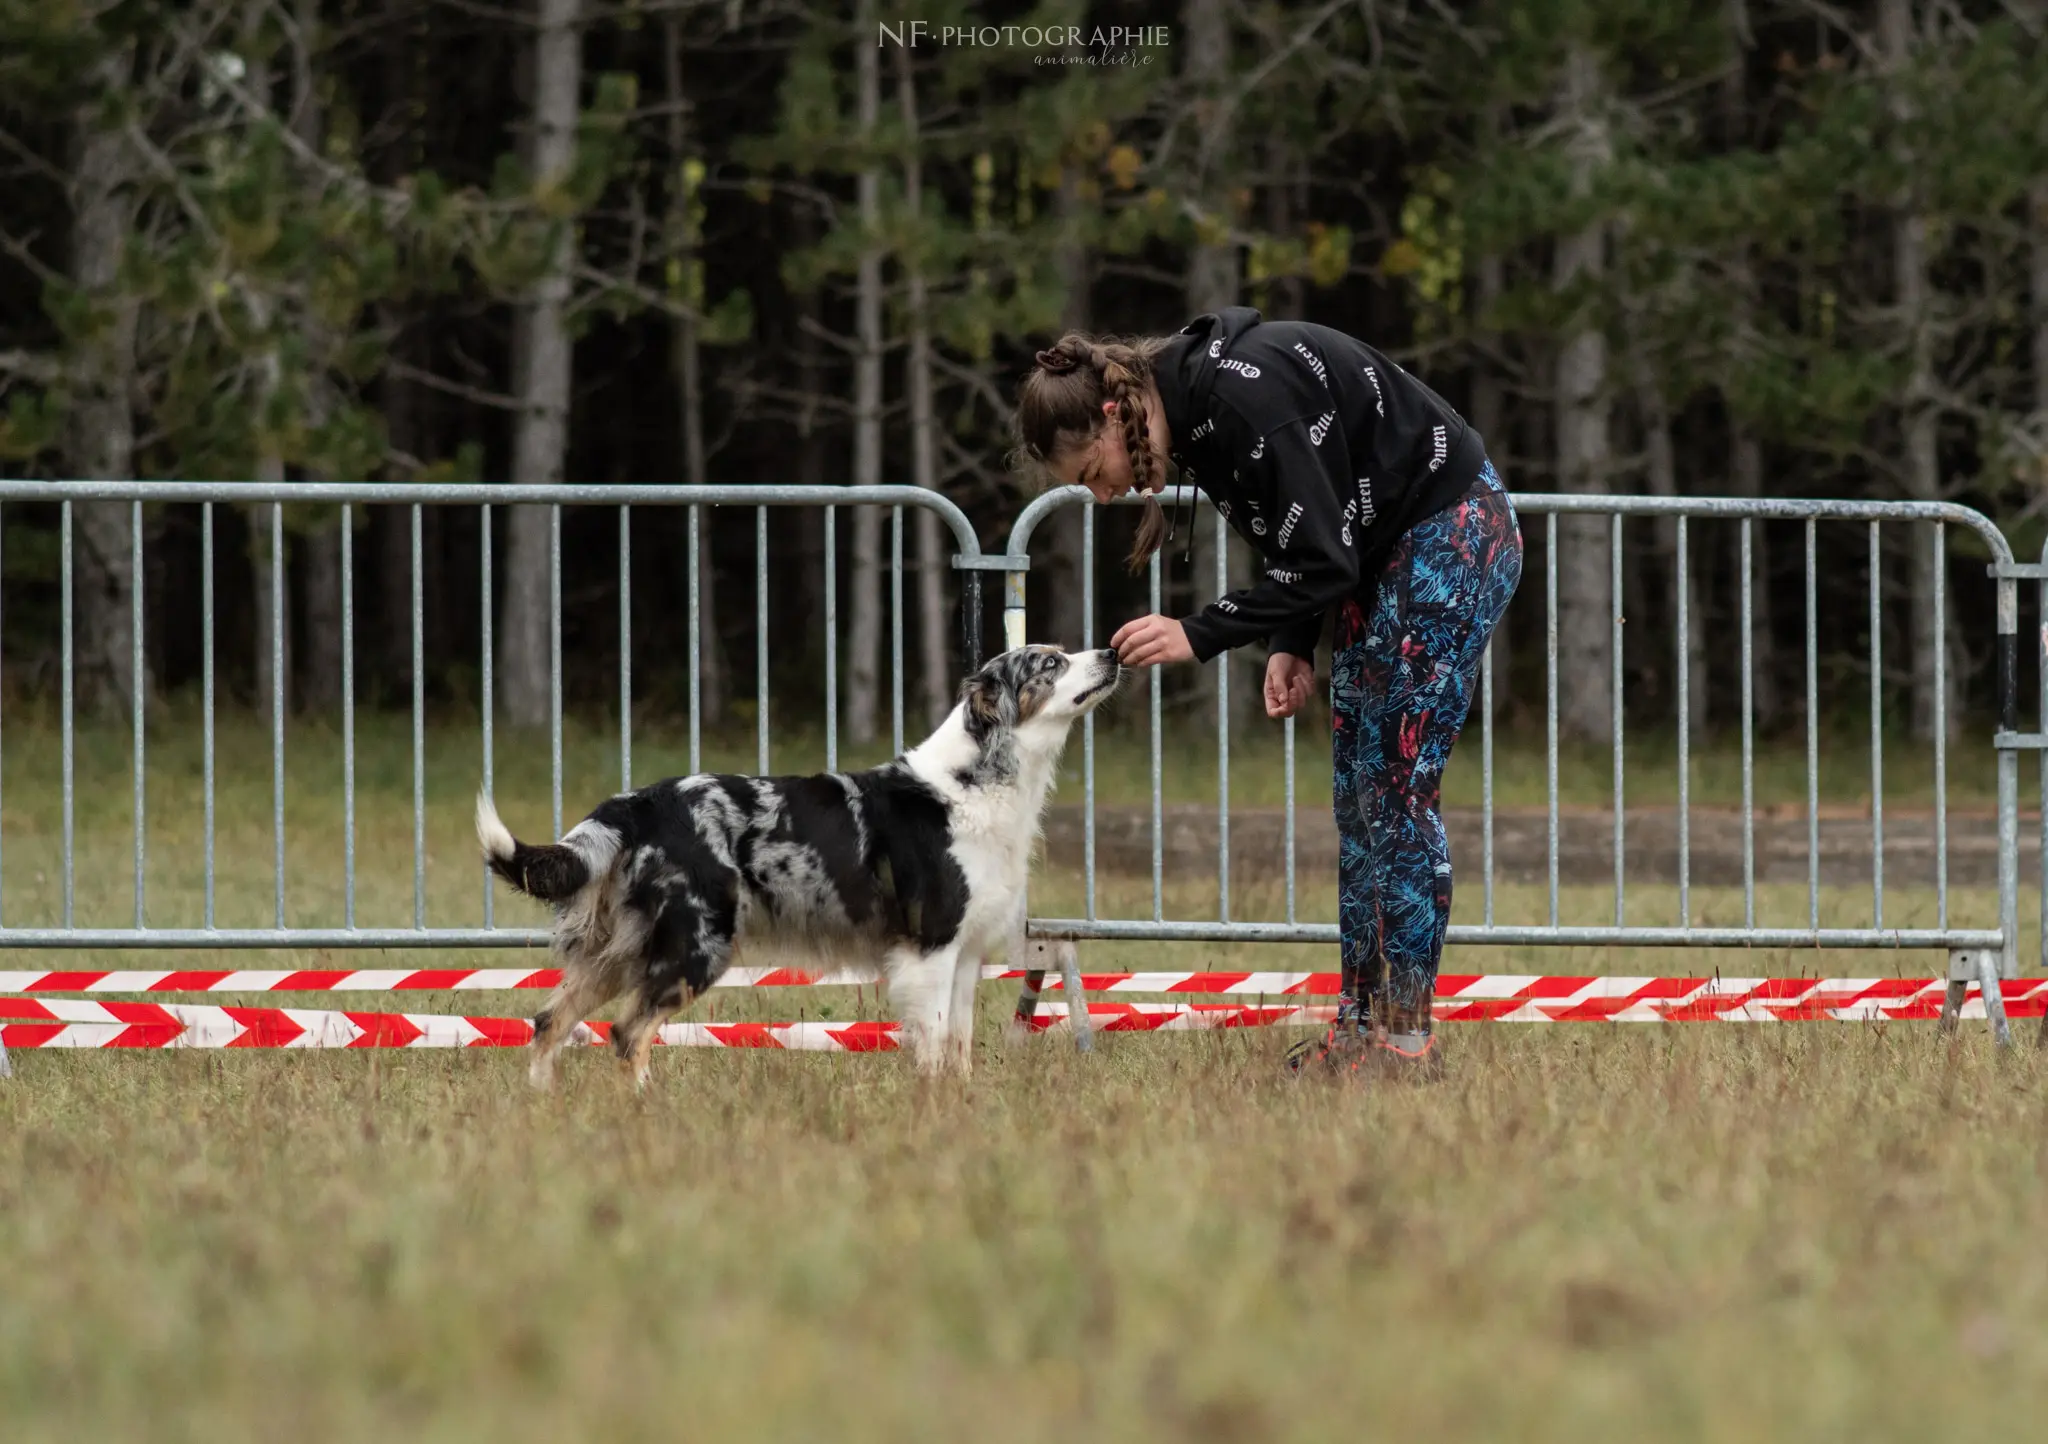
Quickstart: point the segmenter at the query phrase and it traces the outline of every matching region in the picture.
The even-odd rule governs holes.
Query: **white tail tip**
[[[478,838],[486,857],[508,862],[514,855],[517,847],[515,839],[500,819],[490,799],[480,791],[476,801],[475,824]]]

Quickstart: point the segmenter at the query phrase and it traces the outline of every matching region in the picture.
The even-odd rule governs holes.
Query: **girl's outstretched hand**
[[[1110,640],[1123,666],[1146,667],[1160,664],[1192,660],[1193,652],[1180,621],[1155,614],[1130,621],[1120,628]]]

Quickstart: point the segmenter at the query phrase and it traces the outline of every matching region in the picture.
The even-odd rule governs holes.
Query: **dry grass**
[[[1450,1026],[1454,1077],[1427,1091],[1286,1085],[1275,1074],[1280,1034],[1106,1038],[1088,1059],[1053,1038],[1013,1051],[998,1042],[1011,994],[989,988],[973,1082],[922,1086],[902,1058],[674,1051],[639,1098],[596,1049],[569,1058],[559,1095],[529,1097],[519,1054],[22,1054],[0,1096],[0,1434],[9,1439],[904,1439],[1329,1439],[1357,1434],[1536,1439],[1982,1437],[2023,1426],[2048,1375],[2048,1264],[2032,1242],[2044,1221],[2044,1060],[2030,1039],[2001,1059],[1975,1027],[1946,1040],[1924,1025]],[[1932,972],[1931,958],[1467,951],[1454,970]],[[268,921],[267,772],[244,753],[223,802],[222,920]],[[364,921],[410,920],[409,794],[387,755],[364,791]],[[48,784],[24,769],[10,724],[6,807],[9,920],[50,906]],[[178,737],[152,802],[152,920],[194,912],[192,775],[176,766]],[[127,920],[127,794],[81,796],[82,919]],[[453,778],[430,815],[430,919],[472,920],[479,902]],[[1088,967],[1329,965],[1315,950],[1095,948]],[[726,1016],[872,1006],[822,990],[717,999]],[[390,1000],[412,1010],[527,1011],[530,995]],[[1104,909],[1150,911],[1148,881],[1106,881]],[[1211,880],[1170,879],[1170,912],[1213,907]],[[1040,882],[1044,908],[1076,905],[1079,880],[1055,870]],[[295,884],[295,918],[335,906],[338,889]],[[338,874],[330,848],[295,839],[293,865]],[[1535,916],[1539,891],[1503,889],[1502,916]],[[1887,907],[1898,922],[1931,915],[1931,898],[1900,894]],[[1597,919],[1608,894],[1573,889],[1565,913]],[[1868,898],[1830,892],[1827,915],[1854,919]],[[1328,916],[1328,885],[1304,886],[1303,915]],[[1669,913],[1669,892],[1641,899],[1644,921]],[[1988,898],[1963,894],[1957,919],[1983,917]],[[1764,904],[1804,917],[1804,889]],[[1698,894],[1710,918],[1740,900]],[[534,916],[501,898],[502,921]]]
[[[979,1438],[1327,1439],[1355,1433],[1492,1438],[1979,1438],[2023,1422],[2048,1375],[2048,1265],[2032,1242],[2043,1219],[2042,1063],[2031,1047],[1998,1061],[1973,1031],[1947,1043],[1922,1027],[1477,1028],[1453,1028],[1457,1075],[1433,1092],[1285,1086],[1274,1077],[1272,1036],[1115,1038],[1087,1060],[1047,1041],[1013,1054],[989,1045],[971,1085],[920,1087],[899,1058],[683,1053],[664,1058],[648,1096],[632,1097],[600,1054],[577,1055],[556,1098],[527,1097],[517,1055],[29,1055],[0,1095],[0,1207],[10,1247],[0,1306],[0,1383],[10,1439]]]

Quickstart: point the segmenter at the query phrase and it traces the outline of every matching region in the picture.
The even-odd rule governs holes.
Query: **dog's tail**
[[[573,897],[599,872],[609,867],[619,851],[620,835],[617,830],[590,818],[570,831],[561,842],[537,846],[518,841],[500,819],[490,799],[480,792],[476,804],[476,830],[485,858],[492,871],[516,889],[541,901],[557,902]]]

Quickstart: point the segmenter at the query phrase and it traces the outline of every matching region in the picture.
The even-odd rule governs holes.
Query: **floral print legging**
[[[1415,525],[1404,535],[1382,573],[1369,616],[1357,601],[1344,602],[1337,617],[1332,679],[1334,812],[1339,835],[1340,928],[1345,996],[1405,1011],[1424,1009],[1432,994],[1451,908],[1452,868],[1440,810],[1441,777],[1468,713],[1486,645],[1521,580],[1523,548],[1516,513],[1491,462],[1459,501]]]

